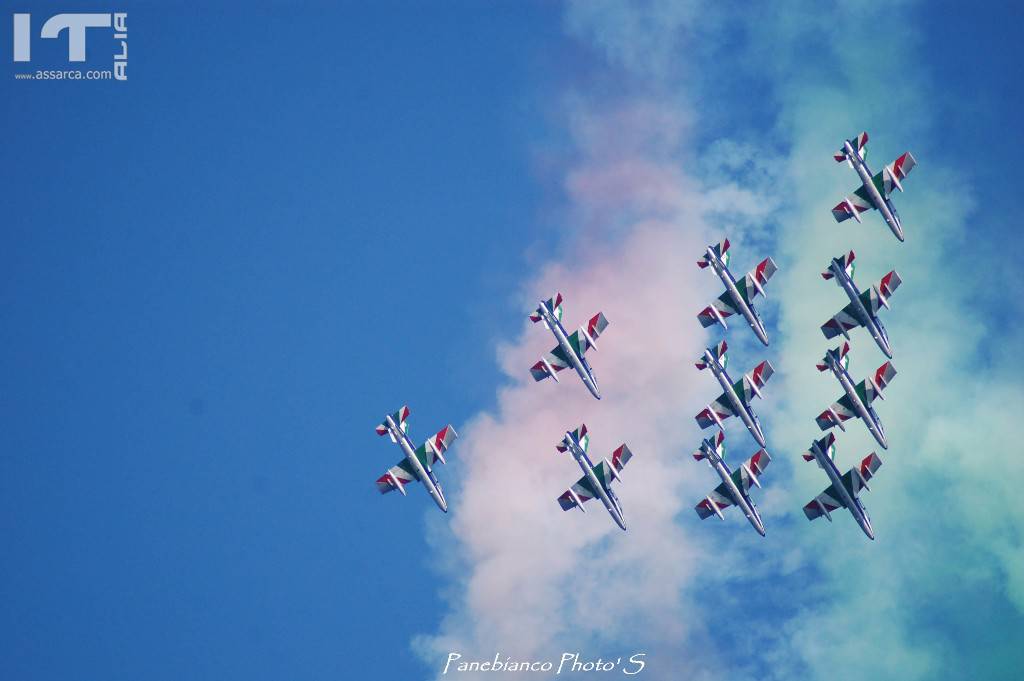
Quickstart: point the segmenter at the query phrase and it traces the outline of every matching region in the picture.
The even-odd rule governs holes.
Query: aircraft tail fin
[[[711,245],[709,248],[718,256],[725,266],[728,266],[729,258],[728,251],[731,245],[727,237],[726,239],[717,244]],[[707,255],[704,255],[697,263],[700,268],[705,268],[711,265]]]
[[[724,444],[725,435],[723,430],[720,427],[717,434],[711,442],[714,446],[714,450],[720,458],[724,459],[726,451]],[[705,459],[708,455],[704,447],[705,443],[703,441],[701,448],[694,452],[693,455],[694,459],[698,461]]]
[[[715,346],[707,350],[724,367],[726,366],[728,358],[727,353],[727,343],[723,340]],[[703,370],[707,368],[708,363],[704,354],[702,354],[695,364],[696,368]]]
[[[566,435],[562,442],[557,445],[556,448],[559,452],[565,453],[569,448],[566,441],[570,435],[578,442],[580,447],[585,451],[588,449],[589,438],[586,424],[580,424],[582,425],[570,433]]]
[[[856,150],[858,151],[862,159],[866,157],[866,147],[868,140],[868,134],[865,130],[857,136],[854,141]]]
[[[836,439],[834,433],[830,433],[823,437],[815,442],[824,454],[834,461],[836,452],[835,441]],[[802,454],[804,461],[811,461],[815,460],[814,454],[809,450]]]
[[[868,141],[868,132],[862,132],[855,138],[849,141],[862,160],[866,157],[866,145]],[[848,161],[845,146],[834,154],[834,159],[838,162]]]
[[[850,348],[849,342],[845,342],[841,347],[827,351],[826,354],[816,367],[821,373],[829,370],[828,360],[830,355],[836,358],[839,363],[843,368],[848,369],[849,363],[849,359],[848,355]]]
[[[410,411],[408,406],[404,406],[393,414],[392,413],[392,418],[395,423],[403,433],[407,431],[407,426],[406,419],[408,418]],[[386,420],[376,427],[376,433],[380,436],[388,435],[389,433]]]
[[[840,265],[846,272],[849,277],[853,278],[855,267],[854,262],[855,256],[855,252],[851,249],[848,254],[834,259],[839,261]],[[834,274],[831,268],[831,262],[830,267],[820,275],[826,280],[829,280],[833,278]]]
[[[563,310],[562,306],[563,300],[563,295],[559,292],[553,297],[547,300],[542,303],[552,314],[559,322],[562,318]],[[528,316],[535,323],[542,321],[543,317],[539,307]]]

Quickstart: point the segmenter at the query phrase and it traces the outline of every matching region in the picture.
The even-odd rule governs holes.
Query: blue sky
[[[662,25],[616,24],[612,3],[581,19],[579,4],[463,3],[220,6],[202,12],[129,3],[130,66],[128,83],[42,83],[4,79],[0,305],[4,423],[0,431],[0,527],[6,556],[0,565],[0,677],[25,679],[246,679],[429,678],[440,666],[424,638],[477,636],[466,597],[478,532],[457,507],[474,479],[464,458],[481,451],[490,418],[504,424],[519,389],[506,363],[547,340],[523,335],[525,310],[557,274],[582,290],[566,312],[575,321],[590,313],[591,291],[573,278],[630,240],[644,208],[633,204],[595,230],[604,207],[579,201],[606,147],[623,144],[606,121],[605,102],[629,109],[634,101],[682,112],[677,158],[690,177],[719,170],[721,139],[763,142],[766,158],[792,160],[803,138],[783,128],[818,110],[828,134],[853,135],[824,103],[794,111],[789,95],[804,92],[782,73],[785,57],[764,66],[752,59],[790,17],[758,23],[734,10],[680,22],[679,38],[622,51],[623,40],[672,34]],[[903,218],[912,235],[915,193],[949,201],[958,236],[945,241],[940,277],[994,272],[999,282],[971,287],[972,319],[982,324],[975,344],[940,338],[972,368],[1001,369],[1020,335],[1002,292],[1020,292],[1016,187],[1021,154],[1018,10],[929,3],[894,8],[891,24],[855,26],[865,45],[848,44],[812,68],[813,57],[840,35],[793,30],[774,45],[824,81],[832,64],[907,37],[903,60],[883,65],[892,81],[849,96],[865,98],[875,162],[911,147],[921,164],[909,181]],[[1010,579],[964,558],[963,568],[940,568],[900,605],[904,647],[885,670],[917,665],[926,651],[959,643],[944,661],[953,670],[989,665],[989,678],[1010,678],[1023,616]],[[411,434],[419,441],[450,421],[464,434],[440,474],[454,511],[442,517],[420,490],[380,498],[372,484],[399,452],[371,429],[403,403],[412,407]],[[758,587],[756,631],[791,630],[812,599],[787,600],[817,564],[802,554],[791,571],[772,561],[757,581],[729,573],[703,594],[690,580],[678,584],[679,613],[723,606],[726,593]],[[720,538],[744,528],[697,525],[688,496],[670,520],[693,545],[760,559],[783,546]],[[903,454],[889,453],[875,492],[955,509],[963,503],[964,486],[895,485]],[[864,551],[848,523],[810,527],[778,498],[785,541],[844,541],[841,551]],[[642,632],[588,628],[558,641],[602,650],[661,645]],[[736,221],[748,249],[734,256],[751,267],[766,244],[794,252],[784,224],[765,234]],[[817,652],[787,648],[763,634],[780,669],[816,670]],[[602,573],[607,537],[588,535],[586,570]],[[32,4],[33,18],[98,7],[67,2]],[[595,366],[616,375],[614,319]],[[600,447],[617,445],[614,415],[598,411]],[[986,535],[951,524],[955,536],[984,555]],[[705,472],[681,462],[690,477],[677,483],[688,495],[708,482]],[[784,202],[789,170],[769,175],[768,195]],[[60,68],[60,46],[36,43],[37,60]],[[1020,562],[1020,536],[995,550],[1011,565]],[[873,215],[863,228],[880,247],[892,248]],[[927,108],[931,122],[919,130],[905,118]],[[565,396],[541,385],[540,409]],[[685,649],[715,639],[688,631]],[[789,479],[797,464],[780,463],[776,479]],[[512,489],[488,493],[499,509]],[[916,391],[911,383],[897,397],[912,405]],[[740,646],[738,631],[718,640]],[[883,273],[877,258],[864,276]],[[549,522],[565,521],[552,504]],[[907,88],[918,100],[904,109]],[[793,26],[806,19],[794,5]]]

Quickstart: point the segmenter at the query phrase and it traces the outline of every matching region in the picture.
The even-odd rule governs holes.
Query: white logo
[[[44,39],[57,39],[63,31],[67,31],[68,62],[86,62],[86,47],[87,29],[113,28],[114,32],[113,38],[120,42],[120,52],[114,54],[114,78],[118,80],[127,80],[127,30],[126,23],[127,13],[62,13],[49,18],[43,23],[39,36]],[[31,13],[14,13],[13,18],[13,62],[30,62],[32,44]]]

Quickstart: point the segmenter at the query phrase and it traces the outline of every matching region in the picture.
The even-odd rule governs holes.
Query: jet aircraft
[[[888,448],[883,426],[871,404],[876,397],[884,399],[882,391],[893,379],[897,372],[890,362],[886,362],[877,369],[873,376],[869,376],[855,386],[848,372],[849,358],[848,359],[849,345],[847,341],[842,347],[827,351],[825,357],[816,365],[819,371],[823,372],[831,370],[846,393],[817,417],[816,421],[822,431],[838,425],[845,432],[844,421],[854,417],[861,418],[877,442],[885,449]]]
[[[399,445],[406,457],[377,480],[377,486],[382,495],[396,489],[406,496],[405,484],[417,480],[422,482],[430,495],[441,510],[447,513],[447,504],[440,484],[434,475],[431,466],[438,461],[445,463],[444,453],[458,435],[452,426],[448,425],[417,448],[414,449],[407,433],[407,419],[410,412],[408,406],[404,406],[394,414],[386,416],[384,421],[375,428],[378,435],[389,435],[392,441]]]
[[[900,219],[895,207],[889,197],[894,189],[903,192],[902,182],[917,163],[910,151],[905,153],[881,171],[873,176],[866,162],[866,145],[869,137],[865,131],[853,139],[845,141],[843,147],[833,156],[837,162],[846,161],[857,173],[863,185],[831,210],[837,222],[841,222],[852,217],[859,223],[861,213],[873,208],[879,210],[886,223],[899,241],[904,242],[904,235]]]
[[[626,444],[621,445],[612,453],[610,461],[606,458],[594,466],[587,454],[589,439],[586,424],[582,424],[577,430],[566,432],[562,441],[557,447],[559,452],[569,452],[577,462],[584,473],[583,477],[559,497],[558,502],[564,511],[577,507],[585,513],[583,503],[598,496],[616,523],[623,531],[627,530],[623,517],[621,504],[611,487],[612,480],[621,480],[620,472],[633,456]]]
[[[824,336],[829,339],[841,334],[849,340],[849,331],[859,326],[864,326],[887,358],[891,359],[893,355],[886,331],[876,313],[882,307],[889,308],[888,299],[901,283],[901,278],[895,270],[889,272],[871,289],[861,292],[853,281],[855,252],[851,250],[847,255],[832,259],[827,270],[821,274],[825,280],[834,279],[844,291],[850,300],[849,304],[821,326]]]
[[[813,520],[823,515],[831,522],[831,512],[842,507],[847,508],[869,539],[876,539],[865,507],[858,497],[862,489],[870,490],[867,483],[873,476],[882,463],[879,457],[873,452],[863,459],[859,465],[852,468],[841,476],[835,463],[835,433],[830,433],[825,437],[813,442],[809,451],[803,454],[803,458],[808,461],[815,460],[826,473],[832,484],[803,508],[804,512],[808,519]]]
[[[771,363],[766,360],[757,365],[752,372],[743,376],[742,380],[733,383],[726,369],[727,361],[727,344],[723,340],[716,347],[706,349],[703,355],[695,364],[698,369],[710,368],[724,391],[717,399],[696,415],[695,419],[703,430],[716,424],[722,429],[722,421],[732,415],[737,415],[743,422],[755,440],[762,448],[766,446],[765,439],[758,419],[750,405],[750,400],[755,396],[762,397],[760,390],[774,373]]]
[[[724,431],[719,430],[716,437],[704,439],[700,447],[693,455],[696,460],[706,459],[723,481],[694,508],[702,520],[714,515],[724,520],[721,510],[733,504],[738,505],[750,523],[761,536],[765,536],[764,526],[757,510],[748,493],[751,485],[761,486],[757,476],[761,475],[771,460],[766,450],[762,448],[737,470],[731,471],[725,461]]]
[[[760,341],[767,347],[769,343],[764,323],[751,303],[758,294],[766,297],[763,287],[777,270],[775,263],[770,257],[765,259],[742,279],[737,281],[728,268],[730,242],[726,239],[720,243],[708,246],[703,257],[697,263],[700,268],[712,267],[725,286],[726,291],[698,314],[698,319],[704,328],[719,322],[724,328],[728,328],[724,318],[738,313],[744,317]]]
[[[558,383],[557,372],[571,366],[576,372],[594,397],[600,400],[601,397],[593,371],[584,354],[590,349],[597,349],[595,341],[608,325],[607,318],[600,312],[589,320],[586,327],[582,326],[571,334],[567,334],[561,322],[563,311],[562,306],[563,298],[559,292],[554,298],[540,302],[536,310],[529,317],[534,323],[541,322],[552,332],[558,342],[557,346],[550,352],[543,356],[530,370],[536,382],[551,376]]]

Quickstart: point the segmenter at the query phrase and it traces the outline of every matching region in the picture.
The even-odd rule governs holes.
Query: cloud
[[[693,418],[700,393],[712,389],[712,380],[697,381],[692,364],[706,338],[694,316],[703,304],[707,285],[695,264],[706,229],[695,207],[700,198],[671,161],[675,148],[651,144],[652,136],[664,141],[664,127],[649,127],[651,119],[673,127],[672,114],[645,103],[586,116],[579,133],[585,160],[568,174],[566,188],[578,215],[595,226],[579,235],[581,242],[604,223],[629,222],[623,235],[592,249],[570,244],[563,252],[581,254],[546,266],[524,285],[524,309],[559,290],[565,295],[566,322],[581,323],[601,309],[611,321],[592,362],[603,390],[603,400],[595,401],[572,374],[559,383],[534,384],[527,369],[554,344],[548,331],[525,320],[521,335],[498,350],[511,384],[500,392],[496,413],[481,414],[465,427],[459,445],[460,479],[459,504],[453,504],[450,536],[439,539],[457,551],[458,584],[440,633],[417,642],[422,655],[435,666],[451,651],[459,651],[468,659],[490,659],[497,651],[521,659],[557,659],[561,652],[577,650],[582,639],[605,642],[601,650],[580,651],[597,656],[610,647],[628,655],[616,642],[630,640],[641,624],[660,633],[636,638],[637,644],[667,647],[689,639],[686,590],[702,552],[701,540],[687,537],[676,520],[713,484],[710,471],[686,458],[699,440]],[[581,475],[571,458],[554,450],[565,431],[585,421],[591,429],[591,454],[606,456],[623,441],[635,452],[620,492],[630,533],[624,535],[598,505],[585,514],[560,512],[555,499]],[[598,130],[618,131],[617,149],[610,152]]]
[[[699,3],[675,0],[649,0],[633,3],[624,3],[613,0],[575,0],[570,2],[565,17],[566,32],[593,45],[602,51],[611,64],[622,67],[651,81],[660,82],[677,63],[679,44],[702,17]]]
[[[532,383],[526,369],[553,344],[548,333],[525,322],[520,335],[496,349],[509,379],[494,411],[478,415],[460,431],[458,497],[448,525],[433,525],[450,606],[439,631],[415,642],[425,662],[438,672],[448,651],[460,651],[467,658],[556,659],[563,650],[608,656],[648,650],[648,678],[964,678],[984,658],[989,669],[1012,669],[996,659],[1020,653],[980,631],[1024,626],[1023,459],[1012,456],[1024,394],[1014,378],[1013,356],[987,344],[1002,327],[970,304],[991,281],[976,261],[960,257],[982,222],[970,196],[969,179],[939,164],[927,151],[941,143],[927,101],[942,94],[913,65],[919,62],[912,4],[839,4],[827,18],[809,4],[742,14],[665,4],[571,3],[565,16],[568,33],[591,44],[610,69],[626,70],[629,94],[577,93],[566,99],[566,121],[576,151],[564,181],[570,234],[559,258],[523,278],[523,306],[562,290],[569,322],[581,323],[599,309],[612,320],[593,362],[605,397],[597,403],[572,376],[558,385]],[[763,308],[774,343],[764,351],[739,323],[726,334],[739,370],[768,355],[779,370],[758,407],[774,459],[759,497],[769,536],[761,541],[734,512],[724,526],[696,520],[691,506],[714,485],[714,474],[687,457],[700,438],[691,416],[716,393],[713,381],[691,366],[708,337],[693,316],[719,289],[694,263],[703,246],[729,234],[740,272],[770,252],[780,267]],[[797,457],[819,432],[812,418],[840,394],[835,381],[812,367],[829,346],[817,327],[846,302],[838,289],[818,276],[830,258],[852,248],[857,251],[857,280],[863,288],[896,267],[905,281],[885,313],[899,374],[878,407],[892,445],[866,499],[879,540],[867,542],[849,517],[808,523],[799,509],[828,483],[821,471]],[[871,131],[870,157],[876,168],[910,147],[921,162],[897,200],[909,239],[900,245],[874,213],[862,225],[833,223],[828,211],[856,182],[850,171],[830,158],[841,141],[867,127]],[[630,533],[621,533],[599,507],[587,515],[560,512],[553,500],[579,475],[570,458],[553,450],[563,432],[586,421],[598,456],[626,441],[635,453],[620,492]],[[694,90],[705,98],[714,79],[761,74],[775,104],[757,129],[712,139],[703,138],[699,103],[680,94],[674,66],[702,75]],[[839,465],[850,466],[875,447],[864,428],[855,422],[839,439]],[[852,373],[859,379],[885,360],[863,332],[854,332]],[[874,30],[857,48],[829,37],[837,26],[869,26]],[[741,426],[728,429],[731,457],[748,456],[754,449]],[[725,56],[705,43],[736,39]]]

